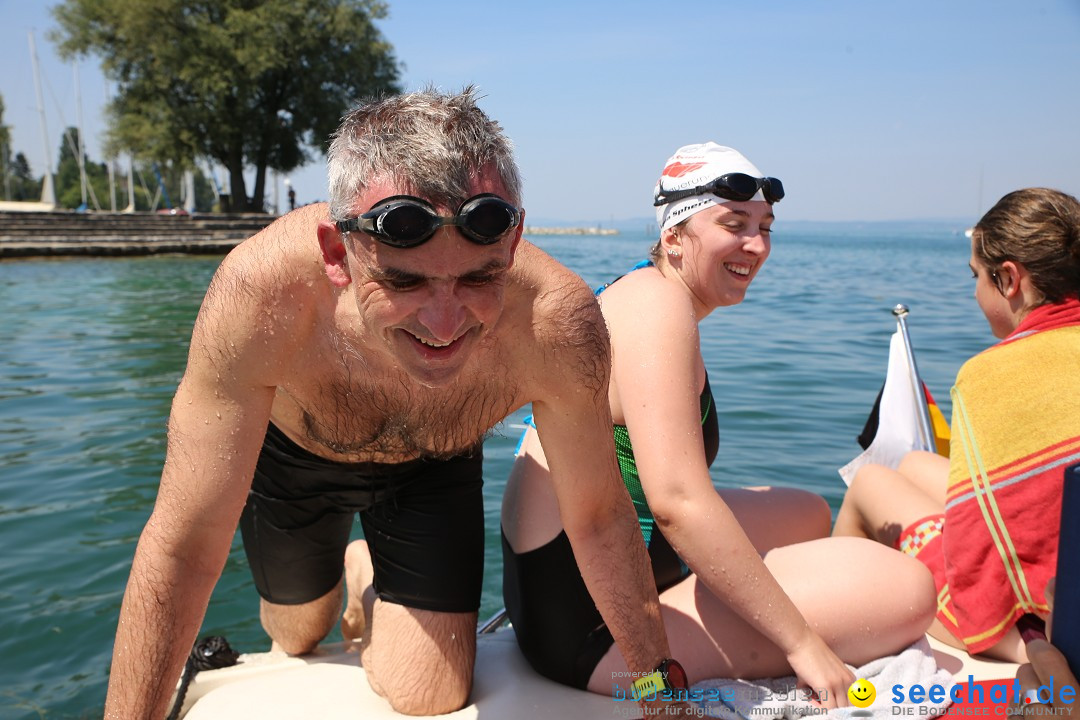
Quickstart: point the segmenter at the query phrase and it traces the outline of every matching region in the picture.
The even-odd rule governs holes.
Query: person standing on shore
[[[424,91],[365,104],[345,116],[328,153],[331,205],[311,205],[286,215],[230,253],[213,278],[193,330],[187,367],[172,404],[165,464],[155,507],[138,543],[118,625],[105,717],[160,718],[193,642],[239,522],[261,604],[261,621],[276,647],[297,655],[311,651],[337,623],[347,594],[343,633],[361,637],[361,659],[371,686],[401,712],[420,716],[462,708],[471,688],[483,563],[482,438],[498,421],[528,402],[542,423],[562,519],[591,592],[631,669],[646,675],[670,659],[646,552],[615,464],[606,397],[609,363],[607,333],[593,295],[576,276],[523,239],[520,183],[509,143],[467,90],[457,96]],[[357,512],[368,542],[345,547]]]

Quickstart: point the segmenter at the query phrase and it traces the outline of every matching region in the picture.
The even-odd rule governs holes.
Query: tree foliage
[[[57,207],[72,209],[112,210],[114,199],[110,193],[116,191],[116,209],[121,210],[128,205],[126,169],[114,172],[114,188],[110,188],[107,163],[95,163],[84,153],[84,168],[87,180],[87,191],[84,199],[78,160],[79,133],[76,127],[68,127],[61,136],[55,185]],[[177,163],[161,165],[152,161],[135,164],[133,169],[134,209],[142,211],[181,207],[184,203],[182,190],[184,170],[191,170]],[[195,211],[210,212],[214,210],[216,194],[203,173],[197,167],[194,171]]]
[[[268,167],[287,173],[312,159],[312,150],[322,150],[345,110],[362,96],[397,91],[398,62],[373,21],[386,15],[386,6],[378,0],[64,0],[52,10],[61,28],[53,35],[63,56],[100,55],[105,76],[117,83],[117,94],[110,106],[109,152],[125,151],[146,159],[193,166],[198,158],[211,158],[228,169],[233,210],[261,211]],[[255,168],[255,188],[250,203],[243,173],[246,166]]]
[[[10,128],[3,124],[3,118],[5,107],[2,96],[0,96],[0,147],[6,148],[10,148],[11,135]],[[9,153],[9,150],[4,150],[3,152]],[[5,161],[7,158],[5,155]]]
[[[4,200],[23,201],[35,201],[40,198],[41,190],[41,181],[33,177],[26,156],[21,152],[14,152],[11,146],[11,128],[3,123],[3,118],[5,107],[2,97],[0,97],[0,191]]]

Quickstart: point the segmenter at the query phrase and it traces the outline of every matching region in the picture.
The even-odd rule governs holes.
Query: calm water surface
[[[192,323],[218,258],[162,258],[0,262],[0,573],[0,718],[100,717],[116,619],[136,539],[152,507],[164,454],[165,426],[171,398],[183,370]],[[994,341],[972,297],[967,240],[952,227],[852,225],[784,227],[778,223],[771,257],[741,306],[719,310],[702,324],[704,353],[720,416],[721,451],[711,471],[717,485],[774,484],[802,486],[823,494],[837,508],[843,487],[835,470],[858,452],[854,441],[883,378],[894,303],[903,302],[911,307],[910,327],[922,373],[948,416],[948,387],[963,360]],[[203,634],[224,634],[242,652],[264,651],[270,645],[257,620],[257,598],[237,539],[204,621]],[[538,237],[537,243],[595,285],[612,279],[645,255],[650,241],[643,232],[612,237]],[[512,415],[486,443],[485,489],[488,539],[482,617],[502,606],[497,511],[524,410]]]

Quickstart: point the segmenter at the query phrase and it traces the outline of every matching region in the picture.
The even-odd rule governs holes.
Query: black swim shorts
[[[584,690],[597,666],[615,641],[599,613],[581,575],[567,535],[563,530],[550,542],[533,550],[519,554],[513,551],[504,532],[502,536],[503,554],[503,583],[504,601],[522,653],[537,672],[554,681]],[[656,531],[648,548],[657,589],[661,592],[688,577],[690,573],[661,532]]]
[[[240,523],[245,550],[260,597],[277,604],[293,605],[313,601],[333,589],[342,577],[345,550],[357,512],[372,555],[375,593],[381,600],[419,609],[447,612],[475,612],[479,608],[482,585],[484,533],[481,447],[447,460],[419,459],[397,464],[373,463],[340,463],[321,458],[296,444],[270,423],[254,475],[252,487]]]

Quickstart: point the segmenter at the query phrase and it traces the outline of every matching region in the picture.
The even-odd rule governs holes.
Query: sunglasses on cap
[[[659,206],[692,196],[710,193],[727,200],[740,201],[748,201],[761,189],[767,202],[772,203],[780,201],[786,195],[780,179],[769,177],[759,178],[743,173],[727,173],[704,185],[681,190],[669,191],[658,190],[654,202],[654,206]]]
[[[439,228],[449,225],[456,226],[469,241],[482,245],[494,244],[511,229],[521,223],[521,213],[519,209],[494,194],[484,193],[465,200],[453,216],[439,216],[431,204],[420,198],[405,195],[391,196],[380,201],[362,215],[335,223],[340,232],[361,231],[371,235],[384,244],[398,248],[409,248],[418,246],[429,240]]]

